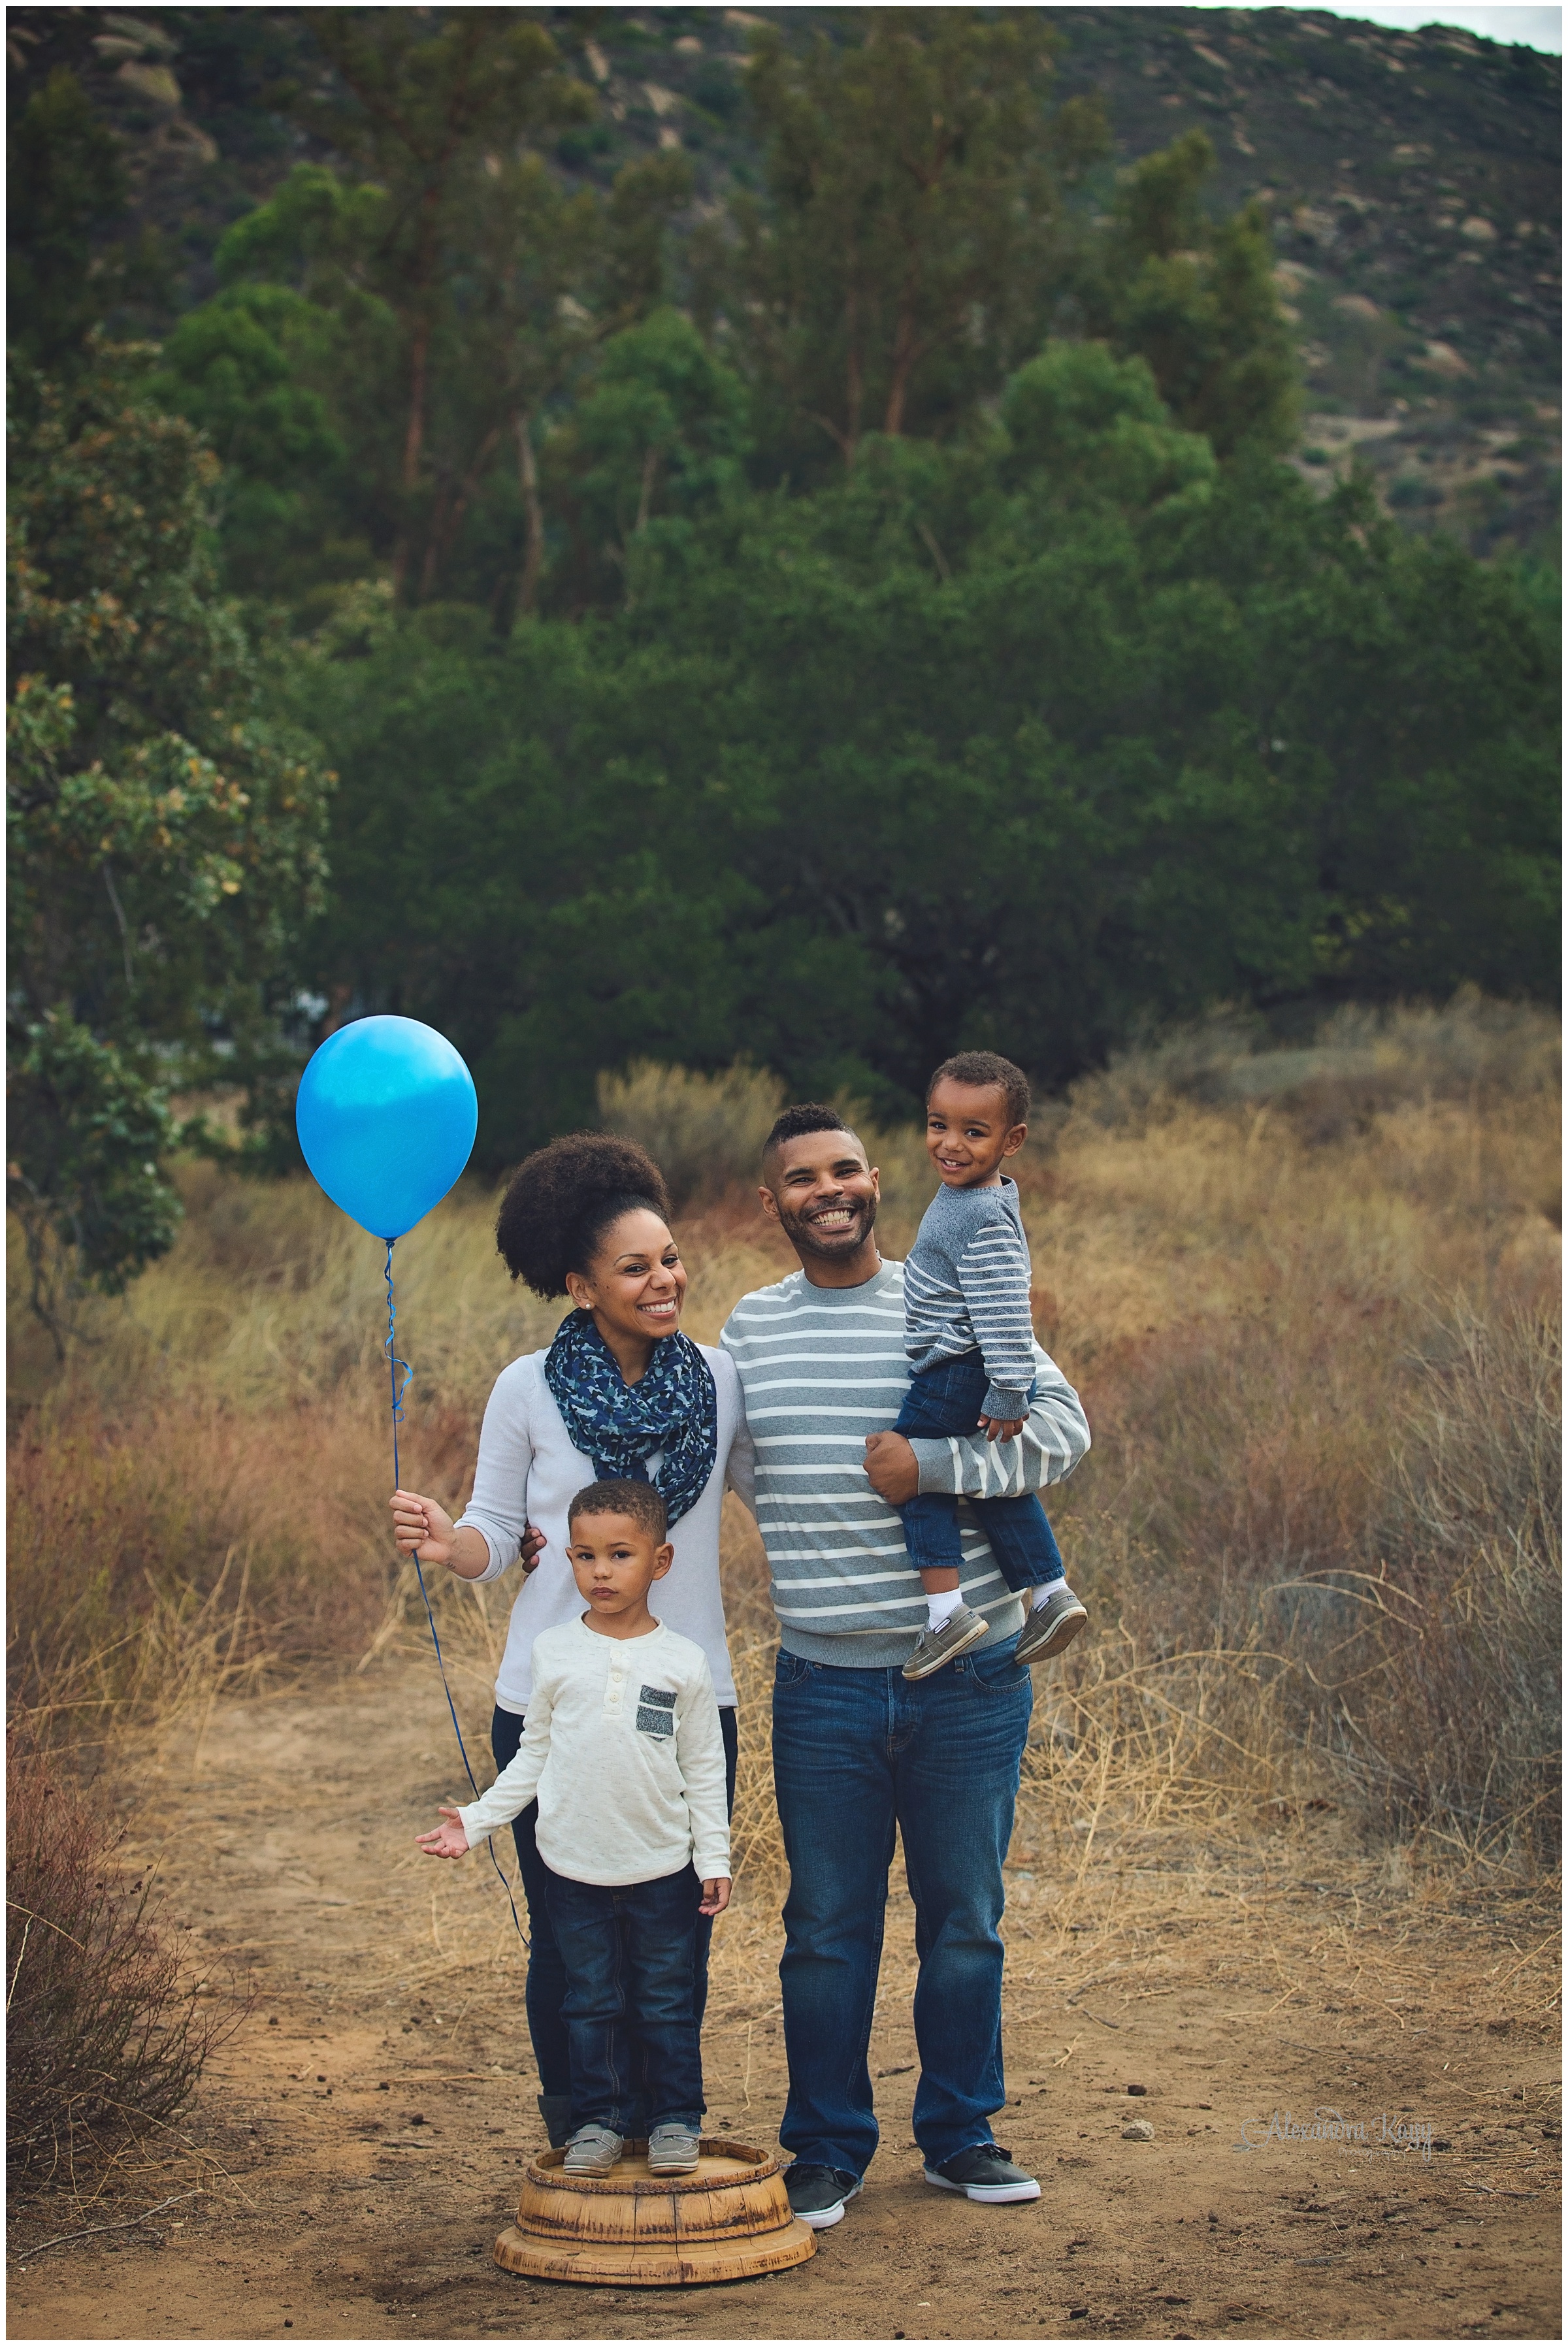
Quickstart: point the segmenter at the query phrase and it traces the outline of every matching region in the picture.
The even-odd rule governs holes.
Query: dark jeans
[[[791,1879],[784,1912],[787,1943],[780,1967],[789,2090],[779,2141],[798,2157],[862,2174],[879,2142],[867,2058],[882,1947],[888,1876],[899,1829],[915,1913],[919,1975],[912,2010],[921,2072],[913,2108],[913,2134],[932,2164],[993,2139],[987,2118],[1004,2103],[1001,2024],[1003,1876],[1031,1709],[1031,1680],[1007,1640],[972,1651],[924,1680],[906,1681],[900,1669],[835,1667],[779,1654],[772,1713],[775,1787]]]
[[[572,2089],[566,2025],[561,2012],[566,1991],[565,1974],[545,1902],[549,1871],[535,1847],[536,1803],[531,1803],[514,1821],[513,1830],[529,1916],[530,1952],[524,1998],[529,2030],[543,2095],[566,2096]],[[492,1749],[498,1773],[514,1758],[524,1732],[524,1719],[496,1707],[492,1721]],[[706,2007],[712,1917],[697,1917],[693,2011],[699,2029]],[[728,1800],[733,1810],[738,1749],[735,1708],[728,1705],[718,1711],[726,1757]]]
[[[545,1889],[550,1922],[568,1984],[562,2011],[568,2040],[573,2127],[599,2123],[624,2136],[641,2135],[662,2122],[680,2121],[697,2128],[704,2109],[698,2026],[694,2012],[696,1941],[701,1884],[689,1864],[677,1874],[641,1883],[607,1886],[582,1882],[545,1870]]]
[[[1033,1493],[988,1499],[966,1498],[985,1534],[1008,1588],[1018,1591],[1064,1577],[1064,1564],[1042,1504]],[[914,1439],[974,1434],[989,1383],[981,1353],[977,1350],[915,1374],[892,1431]],[[957,1496],[922,1492],[899,1507],[910,1561],[916,1569],[962,1566]]]

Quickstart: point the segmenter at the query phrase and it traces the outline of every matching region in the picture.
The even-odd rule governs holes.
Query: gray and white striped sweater
[[[773,1598],[786,1649],[804,1659],[855,1668],[895,1668],[907,1659],[926,1617],[925,1596],[907,1556],[899,1516],[872,1489],[864,1474],[864,1436],[892,1426],[911,1379],[904,1342],[904,1265],[886,1262],[871,1280],[850,1290],[814,1288],[800,1271],[741,1299],[722,1332],[721,1344],[737,1362],[756,1456],[755,1506],[770,1564]],[[978,1436],[914,1441],[922,1489],[985,1497],[1037,1490],[1068,1474],[1089,1447],[1089,1430],[1076,1394],[1043,1351],[1032,1348],[1036,1392],[1022,1435],[993,1446]],[[993,1642],[1016,1633],[1023,1621],[1020,1603],[1003,1582],[979,1525],[961,1507],[962,1582],[965,1601],[988,1614]]]
[[[1030,1307],[1031,1260],[1021,1216],[1016,1184],[1003,1177],[999,1185],[968,1188],[942,1188],[924,1215],[905,1268],[906,1347],[912,1368],[918,1372],[979,1348],[989,1382],[983,1407],[985,1415],[1012,1420],[1027,1414],[1026,1394],[1034,1371],[1033,1325]]]

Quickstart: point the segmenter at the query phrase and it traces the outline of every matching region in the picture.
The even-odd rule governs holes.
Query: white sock
[[[964,1602],[960,1588],[938,1593],[928,1593],[928,1627],[933,1631],[939,1629]]]
[[[1071,1596],[1072,1593],[1064,1577],[1054,1580],[1036,1587],[1032,1601],[1031,1609],[1037,1609],[1049,1599],[1059,1594]]]

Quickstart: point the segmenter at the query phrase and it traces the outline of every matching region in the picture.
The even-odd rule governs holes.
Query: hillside
[[[1274,222],[1281,280],[1298,319],[1308,400],[1302,461],[1323,471],[1352,445],[1374,466],[1393,507],[1407,518],[1459,520],[1479,551],[1552,525],[1560,443],[1560,61],[1436,27],[1413,36],[1308,12],[1109,9],[1059,11],[1073,44],[1062,75],[1067,87],[1098,87],[1105,99],[1121,159],[1130,160],[1191,126],[1206,129],[1217,147],[1220,202],[1262,199]]]
[[[1325,484],[1353,454],[1374,469],[1390,506],[1411,527],[1457,526],[1478,552],[1552,544],[1559,461],[1559,60],[1441,27],[1410,35],[1310,12],[1135,8],[1051,9],[1064,39],[1059,76],[1064,93],[1100,92],[1116,148],[1085,197],[1101,203],[1112,171],[1194,127],[1207,130],[1217,149],[1216,204],[1263,201],[1275,225],[1280,283],[1298,328],[1307,396],[1298,464]],[[136,222],[159,230],[175,259],[177,307],[209,292],[217,238],[311,148],[285,110],[290,94],[320,76],[307,10],[168,8],[140,12],[18,9],[9,16],[14,95],[67,61],[125,138],[133,170]],[[738,77],[750,30],[773,15],[798,38],[836,22],[834,11],[690,8],[537,11],[603,101],[597,118],[560,140],[555,158],[565,174],[606,182],[630,155],[679,144],[694,162],[697,217],[759,176]]]

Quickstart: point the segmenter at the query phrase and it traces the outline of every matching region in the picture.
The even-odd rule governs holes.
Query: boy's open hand
[[[704,1880],[702,1886],[703,1896],[698,1912],[704,1916],[713,1916],[724,1912],[729,1903],[732,1885],[731,1880],[726,1876]]]
[[[439,1804],[439,1812],[449,1821],[431,1832],[417,1837],[418,1846],[427,1854],[440,1858],[457,1859],[467,1853],[469,1844],[457,1809],[447,1804]]]
[[[982,1416],[978,1422],[979,1426],[984,1430],[986,1440],[991,1443],[1013,1439],[1020,1433],[1026,1420],[1022,1419],[1007,1420]]]

